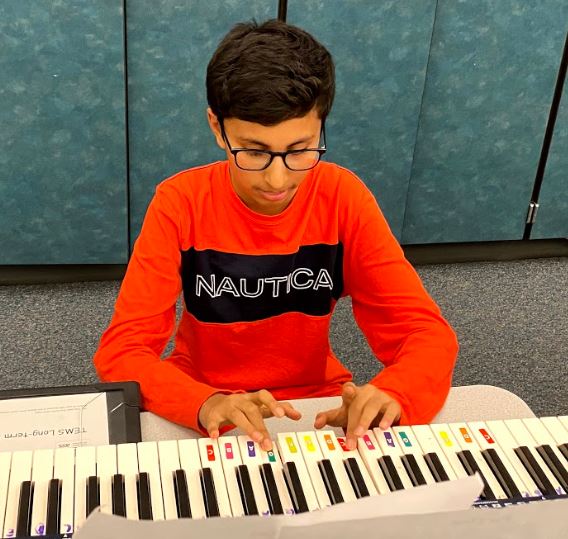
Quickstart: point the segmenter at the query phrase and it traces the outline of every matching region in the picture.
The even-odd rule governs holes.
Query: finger
[[[299,420],[302,416],[301,412],[294,408],[290,403],[286,402],[280,402],[280,404],[284,410],[285,414],[285,416],[291,419],[295,420]]]
[[[357,393],[357,387],[354,383],[350,382],[346,382],[342,387],[342,398],[344,403],[350,404],[355,397]]]
[[[269,391],[265,390],[261,390],[251,395],[253,400],[260,405],[265,406],[269,411],[272,416],[279,417],[284,417],[285,411],[281,404],[277,401]],[[266,415],[262,414],[266,417],[270,417],[270,415]]]
[[[250,437],[262,447],[260,448],[267,450],[272,449],[272,445],[269,433],[265,425],[260,407],[252,401],[244,401],[241,406],[241,411],[243,412],[247,419],[254,428],[253,435]]]
[[[400,415],[400,407],[397,403],[391,402],[386,408],[381,419],[379,423],[379,427],[383,430],[390,428],[393,423],[399,419]]]
[[[363,410],[369,405],[369,398],[364,396],[363,394],[359,394],[352,402],[348,409],[347,416],[346,441],[348,449],[352,450],[357,447],[357,440],[359,435],[355,433],[356,430],[360,425],[363,414]],[[381,407],[375,407],[375,416],[378,411]],[[361,433],[362,436],[366,430]],[[360,428],[357,432],[361,432]],[[371,414],[371,411],[366,412]]]
[[[208,422],[205,428],[207,431],[210,438],[214,439],[219,437],[220,418],[215,417],[211,417]]]
[[[242,409],[236,408],[230,412],[229,417],[230,421],[237,427],[243,431],[254,441],[261,444],[265,438],[260,429],[250,421],[246,413]]]
[[[332,426],[345,426],[346,419],[347,415],[347,408],[343,406],[337,408],[317,413],[314,423],[314,428],[319,429],[327,425]]]

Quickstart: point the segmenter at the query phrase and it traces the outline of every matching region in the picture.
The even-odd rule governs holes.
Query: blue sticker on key
[[[395,447],[395,444],[393,439],[391,433],[387,432],[384,432],[384,435],[388,445],[392,447]]]
[[[248,441],[247,444],[248,453],[249,457],[254,457],[256,456],[254,442],[252,441]]]

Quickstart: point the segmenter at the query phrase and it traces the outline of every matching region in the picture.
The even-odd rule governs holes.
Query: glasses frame
[[[266,170],[272,163],[275,157],[281,157],[286,168],[294,172],[306,171],[315,168],[327,150],[325,131],[325,122],[322,122],[322,125],[320,133],[320,141],[323,140],[323,146],[318,148],[308,148],[297,150],[290,150],[283,152],[276,152],[268,150],[249,148],[233,148],[228,139],[225,131],[223,118],[219,118],[221,133],[223,139],[226,143],[230,153],[234,156],[236,166],[240,169],[245,171],[256,172]],[[244,168],[238,164],[238,154],[247,151],[253,151],[266,154],[270,156],[270,159],[264,167],[259,169],[254,169]],[[315,164],[309,168],[299,169],[291,168],[286,161],[287,156],[290,155],[302,153],[307,151],[318,152],[318,158]]]

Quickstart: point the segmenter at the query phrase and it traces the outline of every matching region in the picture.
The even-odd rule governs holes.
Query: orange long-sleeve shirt
[[[352,376],[335,356],[329,345],[329,321],[338,298],[351,295],[355,319],[377,357],[386,367],[370,382],[399,401],[402,407],[401,425],[429,422],[443,404],[448,393],[457,352],[457,338],[402,253],[371,193],[355,175],[339,166],[324,161],[308,173],[288,208],[274,217],[253,212],[236,195],[230,181],[227,161],[183,171],[160,183],[149,207],[120,291],[110,325],[104,333],[93,361],[102,380],[137,380],[141,386],[143,407],[166,418],[199,431],[198,413],[203,402],[215,392],[270,390],[277,400],[340,394],[341,385]],[[182,292],[185,306],[175,337],[175,349],[166,360],[159,359],[175,327],[175,303]]]

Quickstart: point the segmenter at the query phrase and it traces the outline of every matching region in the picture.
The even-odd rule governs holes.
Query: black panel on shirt
[[[184,297],[187,310],[201,322],[227,323],[259,320],[289,312],[299,312],[316,316],[322,316],[330,313],[332,299],[338,300],[343,290],[343,244],[334,245],[320,244],[300,247],[296,253],[284,255],[242,255],[209,250],[198,251],[193,248],[181,252],[182,261],[181,270]]]

